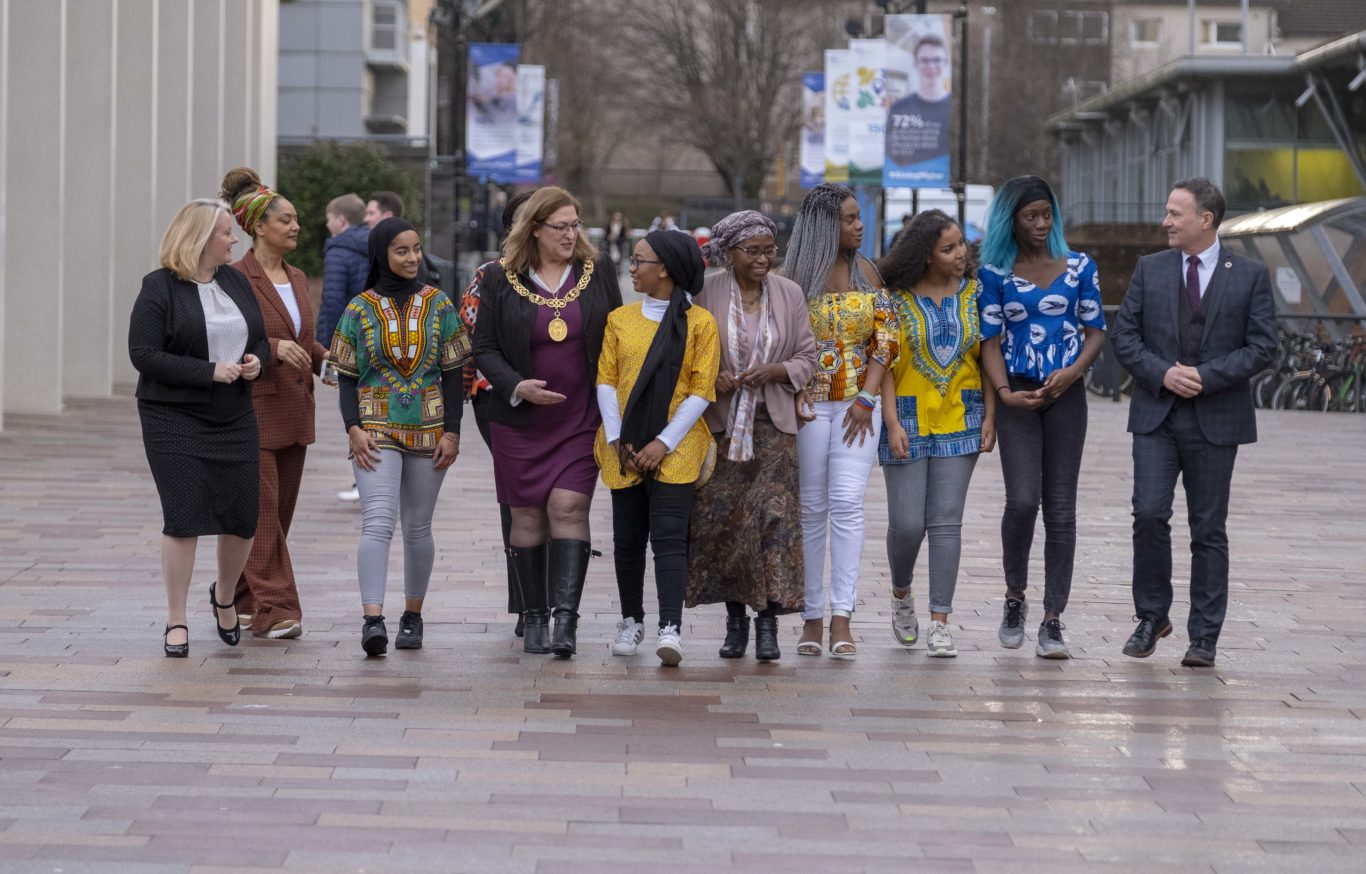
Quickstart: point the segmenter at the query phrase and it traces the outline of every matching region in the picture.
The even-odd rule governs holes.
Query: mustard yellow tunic
[[[659,324],[643,315],[641,302],[615,309],[609,316],[598,366],[598,384],[616,387],[620,414],[623,412]],[[715,385],[719,364],[719,340],[717,326],[711,314],[703,307],[694,305],[687,311],[688,337],[683,363],[669,408],[671,418],[683,400],[693,394],[715,402]],[[674,450],[666,455],[656,474],[656,480],[663,483],[684,484],[696,481],[709,454],[715,453],[713,438],[703,418],[699,418]],[[638,473],[622,471],[616,454],[607,443],[604,428],[599,427],[594,452],[605,485],[612,489],[628,488],[642,481]]]
[[[842,401],[854,398],[862,388],[869,363],[875,361],[889,368],[898,356],[897,324],[892,303],[885,291],[869,292],[850,290],[842,292],[824,292],[809,303],[809,314],[817,346],[816,368],[806,390],[812,401]]]

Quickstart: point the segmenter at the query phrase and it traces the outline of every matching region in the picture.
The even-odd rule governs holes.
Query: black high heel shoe
[[[236,599],[227,605],[216,603],[216,581],[210,585],[209,598],[211,606],[214,610],[215,627],[221,640],[229,646],[237,646],[240,640],[240,620],[237,620],[235,609]],[[222,609],[234,609],[235,626],[230,629],[224,629],[218,621],[217,610]]]
[[[186,625],[167,625],[163,636],[164,653],[166,657],[177,658],[188,658],[189,650],[188,634],[189,630]],[[186,631],[187,635],[187,639],[185,643],[179,644],[171,644],[166,640],[171,630],[182,629]]]

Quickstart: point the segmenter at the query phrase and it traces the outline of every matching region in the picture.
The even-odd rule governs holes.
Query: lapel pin
[[[1229,269],[1233,266],[1231,261],[1226,261],[1223,266]]]

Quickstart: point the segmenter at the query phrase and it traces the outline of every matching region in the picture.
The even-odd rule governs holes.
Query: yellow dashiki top
[[[874,360],[888,368],[898,358],[899,343],[893,306],[885,291],[869,292],[851,290],[843,292],[825,292],[809,303],[809,314],[817,345],[816,368],[806,390],[812,401],[833,401],[852,400],[862,388],[869,362]]]
[[[623,413],[659,324],[645,316],[640,301],[612,311],[609,315],[598,365],[598,385],[613,385],[617,392],[619,412]],[[705,308],[695,304],[687,310],[688,338],[682,366],[669,407],[669,416],[673,417],[682,401],[693,394],[715,403],[715,386],[719,363],[719,336],[715,320]],[[714,440],[703,418],[699,417],[678,445],[664,457],[654,476],[658,482],[686,485],[697,480],[709,455],[714,458]],[[594,452],[604,484],[611,489],[627,488],[641,482],[640,473],[622,472],[617,453],[608,445],[604,428],[599,427]]]
[[[442,372],[461,369],[471,356],[471,345],[457,310],[443,291],[426,285],[397,308],[392,300],[369,290],[353,298],[342,315],[333,337],[331,356],[339,372],[356,380],[362,428],[373,436],[380,447],[430,457],[444,432],[445,401],[442,392]],[[460,404],[460,397],[448,400]]]
[[[903,463],[927,457],[950,457],[980,452],[981,428],[985,414],[980,356],[981,331],[977,306],[979,283],[974,279],[964,281],[958,293],[939,303],[909,291],[896,291],[889,294],[897,317],[900,354],[892,369],[896,392],[896,414],[909,439],[910,458],[898,460],[891,452],[885,428],[879,440],[879,462],[884,465]]]

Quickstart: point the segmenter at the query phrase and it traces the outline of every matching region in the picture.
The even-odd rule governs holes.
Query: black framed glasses
[[[558,223],[542,222],[541,224],[546,227],[557,233],[562,234],[570,233],[577,234],[582,230],[582,224],[579,220],[571,223]]]
[[[628,264],[631,269],[638,269],[643,264],[662,264],[662,261],[642,258],[633,254],[627,260]]]

